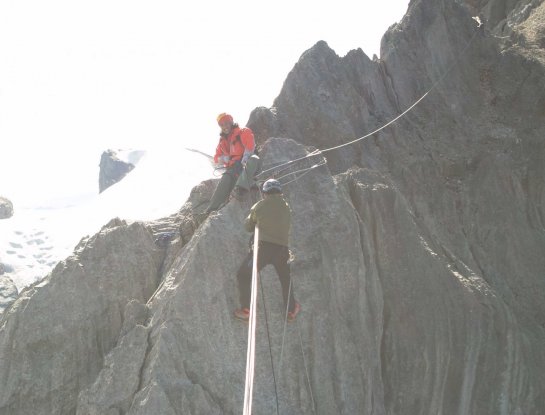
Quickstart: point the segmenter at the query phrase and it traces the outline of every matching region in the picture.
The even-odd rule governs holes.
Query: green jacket
[[[289,206],[281,194],[270,194],[262,200],[258,202],[251,208],[250,213],[246,219],[245,224],[246,231],[252,232],[257,223],[259,230],[259,240],[269,242],[280,245],[288,246],[289,242],[289,235],[291,223],[291,214]]]

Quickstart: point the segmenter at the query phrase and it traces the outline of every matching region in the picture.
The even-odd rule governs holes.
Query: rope
[[[266,173],[270,171],[278,169],[280,167],[282,167],[290,165],[299,161],[301,161],[315,155],[318,155],[322,152],[318,149],[317,149],[303,157],[293,160],[288,161],[277,165],[265,170],[261,171],[256,177],[257,178]]]
[[[308,168],[301,170],[297,171],[300,172],[305,172],[294,179],[282,184],[282,186],[285,186],[300,179],[314,169],[327,164],[327,161],[324,160],[318,164],[316,164]],[[290,174],[281,177],[283,177],[287,176],[294,173],[290,173]]]
[[[213,176],[215,177],[219,177],[225,173],[226,169],[226,168],[222,166],[223,167],[215,167],[213,171]]]
[[[184,148],[189,151],[197,153],[206,157],[209,161],[213,162],[214,158],[213,156],[206,153],[197,149],[187,148],[188,147]]]
[[[261,294],[264,310],[264,314],[265,318],[267,335],[268,339],[270,356],[274,385],[276,401],[276,409],[277,415],[279,415],[279,402],[278,397],[277,384],[274,367],[272,351],[271,341],[269,329],[268,318],[267,310],[266,305],[264,293],[262,281],[260,279],[260,284]]]
[[[307,380],[309,387],[309,391],[311,398],[313,413],[316,414],[316,407],[311,385],[309,373],[306,361],[303,344],[302,336],[301,332],[301,328],[298,320],[296,320],[296,323],[298,327],[298,331],[299,335],[301,349],[303,358],[303,362],[305,370]]]
[[[245,388],[243,414],[244,415],[251,415],[252,408],[253,388],[255,361],[255,345],[256,323],[257,299],[257,293],[258,271],[257,265],[259,229],[256,225],[255,229],[254,242],[251,294],[250,307],[247,356]]]
[[[252,276],[252,282],[249,323],[245,390],[243,415],[251,415],[254,373],[255,365],[255,343],[256,321],[257,288],[258,278],[257,265],[258,243],[258,230],[256,226],[254,238],[254,252]],[[396,122],[412,110],[436,88],[460,61],[460,57],[469,49],[479,30],[475,30],[471,38],[454,62],[430,88],[407,109],[390,121],[366,135],[345,143],[322,150],[318,149],[302,157],[285,162],[265,170],[256,175],[255,180],[273,170],[279,172],[287,169],[291,165],[309,158],[349,146],[374,135]],[[297,320],[298,331],[304,367],[312,403],[313,413],[317,413],[306,359],[300,325]],[[275,375],[267,316],[265,305],[265,299],[262,284],[261,291],[264,307],[272,369],[275,389],[277,408],[277,415],[279,410],[277,386]],[[315,164],[310,167],[292,172],[279,177],[281,179],[293,175],[302,174],[284,184],[284,186],[299,179],[313,170],[327,163],[325,159],[323,161]],[[284,347],[287,324],[288,307],[285,317],[279,365],[279,370],[282,369]],[[290,279],[288,298],[291,292],[292,280]],[[477,20],[477,28],[481,28],[481,23]],[[188,150],[198,152],[189,148]]]
[[[471,38],[453,63],[443,74],[432,86],[431,88],[407,109],[402,113],[395,118],[379,128],[372,132],[364,136],[343,144],[326,149],[321,151],[322,154],[328,152],[342,148],[348,146],[357,142],[365,139],[379,132],[385,128],[392,124],[404,116],[415,107],[429,94],[434,90],[453,69],[459,62],[461,57],[466,51],[472,43],[478,32],[478,30],[475,30]],[[478,27],[476,28],[480,28],[480,22]]]
[[[298,170],[285,174],[286,175],[276,177],[276,179],[280,181],[281,180],[286,177],[293,175],[295,175],[302,172],[306,172],[308,170],[312,170],[310,169],[316,168],[327,163],[324,158],[322,161],[311,166],[303,169]]]
[[[287,318],[289,310],[289,299],[291,294],[292,280],[290,275],[290,282],[288,292],[288,301],[286,305],[286,310],[284,320],[283,333],[281,346],[281,350],[279,364],[279,371],[281,371],[282,367],[283,357],[284,345],[287,326]]]
[[[308,370],[306,362],[300,325],[298,319],[296,319],[296,323],[298,328],[301,350],[303,358],[303,362],[305,370],[307,382],[309,387],[309,391],[311,398],[313,413],[316,413],[315,402],[312,390],[312,387]],[[285,312],[283,332],[281,349],[279,365],[279,371],[283,370],[282,369],[283,355],[286,333],[287,325],[287,318],[289,310],[289,300]],[[288,292],[288,299],[290,298],[292,285],[292,280],[290,277],[290,282]]]
[[[413,109],[437,87],[459,62],[461,57],[470,47],[479,31],[475,30],[471,38],[453,63],[428,90],[409,107],[396,117],[380,127],[369,133],[361,137],[355,139],[349,142],[322,150],[319,149],[315,150],[307,155],[278,165],[263,171],[256,176],[256,178],[280,167],[288,166],[311,157],[333,151],[356,143],[370,137],[386,128],[404,116]],[[482,23],[474,18],[472,18],[478,22],[477,30],[481,27]],[[294,182],[293,180],[288,183]]]

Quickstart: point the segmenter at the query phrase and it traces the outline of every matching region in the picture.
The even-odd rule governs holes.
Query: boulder
[[[6,219],[12,217],[14,212],[13,211],[13,205],[11,201],[4,197],[0,196],[0,219]]]

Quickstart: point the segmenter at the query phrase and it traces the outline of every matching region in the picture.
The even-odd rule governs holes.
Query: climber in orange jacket
[[[242,161],[246,162],[248,157],[254,153],[255,147],[254,135],[251,129],[246,127],[240,128],[238,124],[234,123],[231,115],[223,113],[218,116],[218,124],[221,129],[220,138],[214,157],[214,161],[217,165],[221,162],[227,167],[234,165],[238,161]]]
[[[217,118],[217,122],[221,129],[220,137],[214,157],[214,162],[225,167],[226,169],[213,195],[209,205],[206,211],[208,213],[219,209],[227,200],[233,189],[238,200],[249,190],[255,185],[254,176],[258,169],[259,165],[259,159],[255,153],[255,142],[253,133],[251,129],[247,127],[240,128],[234,121],[232,116],[226,113],[222,113]]]

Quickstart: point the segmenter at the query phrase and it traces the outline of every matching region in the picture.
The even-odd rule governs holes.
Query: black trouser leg
[[[239,299],[241,308],[249,308],[250,304],[251,288],[252,271],[253,259],[253,252],[250,252],[245,258],[240,266],[237,276],[239,295]]]
[[[208,207],[207,210],[208,213],[217,210],[224,205],[227,201],[231,192],[233,189],[242,169],[240,162],[238,162],[228,168],[222,176],[215,190]]]
[[[265,242],[260,242],[258,254],[258,271],[261,271],[267,264],[272,264],[277,272],[281,285],[284,304],[285,308],[289,304],[288,311],[293,311],[295,303],[293,292],[293,287],[289,288],[291,279],[290,272],[290,267],[288,263],[289,257],[289,250],[287,247]],[[250,252],[246,257],[242,263],[237,274],[240,304],[242,308],[249,308],[251,292],[251,283],[253,259],[253,252]]]
[[[294,311],[295,301],[293,293],[293,285],[290,290],[291,278],[289,260],[289,249],[286,247],[281,247],[277,255],[276,254],[272,263],[278,275],[281,285],[284,304],[284,311],[287,305],[288,307],[288,311]]]
[[[229,172],[225,172],[222,176],[214,192],[206,212],[210,212],[218,210],[227,200],[235,184],[236,180],[233,174]]]
[[[253,250],[246,257],[242,263],[237,274],[240,304],[242,308],[249,308],[250,304],[253,262]],[[268,250],[263,250],[260,244],[260,248],[258,252],[258,272],[262,270],[264,266],[268,265],[270,262]]]

